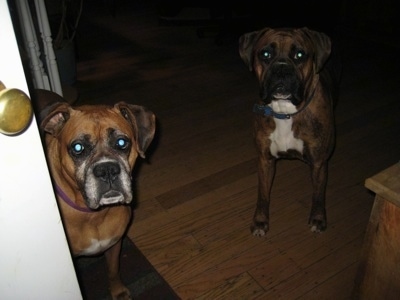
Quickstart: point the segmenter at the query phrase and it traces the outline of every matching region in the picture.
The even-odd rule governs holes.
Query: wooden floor
[[[80,96],[78,103],[113,103],[121,101],[144,105],[152,110],[158,118],[157,136],[148,152],[147,160],[138,161],[134,176],[137,196],[134,221],[128,235],[182,299],[350,299],[364,234],[374,197],[364,186],[365,179],[398,162],[400,158],[400,101],[398,49],[342,32],[338,36],[338,45],[342,49],[344,67],[340,102],[336,110],[337,145],[330,163],[327,196],[328,230],[321,234],[310,233],[307,223],[311,200],[311,186],[308,167],[299,161],[279,161],[272,193],[270,231],[265,238],[252,237],[249,229],[256,201],[256,154],[252,136],[252,105],[258,97],[257,83],[239,58],[236,37],[227,35],[223,44],[216,43],[212,35],[200,39],[196,33],[197,26],[176,26],[160,24],[154,10],[144,9],[140,2],[121,1],[113,18],[108,8],[99,2],[87,1],[84,10],[78,38],[78,54],[77,85]]]

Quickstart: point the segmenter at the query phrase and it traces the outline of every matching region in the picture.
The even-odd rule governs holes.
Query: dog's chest
[[[301,155],[303,152],[303,142],[301,139],[295,138],[292,129],[293,119],[278,119],[274,118],[275,123],[276,127],[274,131],[270,134],[269,138],[271,142],[270,151],[273,156],[277,158],[279,157],[279,152],[287,152],[289,149],[298,151]]]
[[[277,158],[279,157],[279,152],[285,152],[285,153],[289,150],[295,150],[302,154],[303,152],[303,142],[301,139],[295,138],[292,128],[293,122],[293,118],[285,119],[281,119],[273,118],[275,123],[275,127],[274,131],[270,134],[269,138],[271,142],[270,151],[273,156]],[[297,112],[296,107],[289,101],[282,100],[280,101],[272,101],[271,107],[275,112],[283,114],[292,114]]]
[[[81,255],[89,256],[91,255],[95,255],[103,252],[113,245],[119,240],[115,238],[111,238],[109,239],[105,239],[101,240],[95,239],[91,239],[91,244],[78,255]]]

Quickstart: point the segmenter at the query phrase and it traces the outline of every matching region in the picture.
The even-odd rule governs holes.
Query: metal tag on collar
[[[280,119],[290,119],[291,117],[291,115],[289,114],[282,114],[274,113],[274,117]]]

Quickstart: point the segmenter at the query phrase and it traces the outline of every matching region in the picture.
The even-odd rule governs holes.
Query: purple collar
[[[79,211],[88,213],[97,212],[87,207],[81,207],[75,204],[64,192],[58,185],[55,185],[55,186],[57,193],[66,204],[71,207]]]

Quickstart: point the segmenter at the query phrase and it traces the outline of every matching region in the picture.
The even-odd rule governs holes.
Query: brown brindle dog
[[[244,62],[256,76],[260,85],[260,98],[254,106],[255,120],[255,140],[258,151],[258,199],[251,229],[253,234],[257,236],[264,236],[269,228],[269,209],[271,189],[275,172],[276,160],[283,158],[294,158],[302,160],[310,166],[313,190],[311,211],[309,218],[309,223],[313,232],[319,232],[325,230],[327,226],[325,203],[325,195],[327,182],[328,162],[334,147],[334,122],[333,105],[338,93],[337,81],[334,72],[327,66],[331,53],[331,39],[323,33],[314,31],[307,28],[282,28],[278,29],[264,28],[264,29],[242,35],[239,40],[239,53]]]
[[[141,106],[120,102],[112,106],[100,105],[73,107],[66,103],[57,103],[44,110],[45,116],[40,126],[45,132],[47,158],[56,191],[59,206],[71,251],[74,256],[88,256],[104,253],[107,261],[110,292],[114,299],[131,299],[130,291],[122,284],[119,273],[119,258],[121,247],[121,242],[131,218],[132,184],[131,173],[138,156],[144,157],[144,153],[152,140],[155,132],[155,117],[153,113]]]

